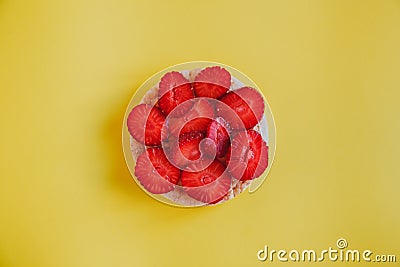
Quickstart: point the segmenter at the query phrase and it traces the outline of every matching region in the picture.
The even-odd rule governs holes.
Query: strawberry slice
[[[171,116],[167,118],[166,124],[169,132],[176,136],[191,132],[195,132],[200,131],[205,133],[214,116],[214,110],[212,105],[205,99],[200,98],[196,98],[189,102],[193,102],[191,109],[182,116],[178,117]],[[172,112],[175,113],[175,111],[179,111],[182,105],[181,105]]]
[[[224,157],[228,149],[230,142],[230,137],[228,132],[229,126],[225,120],[221,117],[218,117],[210,123],[207,130],[205,146],[205,152],[208,154],[212,154],[210,146],[215,146],[216,150],[216,157],[221,158],[219,157]]]
[[[213,67],[208,67],[202,70],[195,78],[193,85],[195,93],[197,97],[201,97],[218,98],[225,94],[229,90],[231,83],[231,76],[229,72],[225,69],[218,66],[211,66]]]
[[[181,168],[183,168],[188,165],[192,161],[200,159],[201,154],[199,146],[205,135],[201,132],[190,132],[183,134],[179,137],[179,151],[177,147],[173,153],[173,162]]]
[[[181,175],[181,183],[188,195],[192,197],[197,200],[201,201],[205,203],[214,203],[226,195],[230,189],[231,183],[231,178],[228,172],[225,171],[224,165],[217,160],[214,160],[208,167],[202,166],[201,162],[196,166],[192,169],[200,169],[200,171],[191,172],[187,171],[183,171]]]
[[[192,90],[190,82],[179,72],[174,71],[165,74],[161,79],[159,86],[159,97],[158,104],[161,110],[167,115],[176,107],[182,103],[190,99],[194,98],[194,94]],[[190,109],[190,105],[186,104],[180,108],[179,112],[174,112],[175,116],[179,116],[183,115],[186,111]]]
[[[228,196],[226,195],[230,192],[228,191],[225,195],[209,203],[211,205],[216,204],[223,200],[225,196]]]
[[[161,135],[163,126],[165,122],[165,118],[162,112],[157,108],[153,106],[146,104],[140,104],[135,107],[131,111],[128,116],[127,121],[128,130],[131,136],[139,142],[148,146],[157,146],[161,145],[161,141],[162,139]]]
[[[178,181],[180,177],[180,170],[173,166],[168,160],[163,152],[162,148],[153,147],[146,150],[138,157],[135,168],[135,175],[139,181],[143,186],[146,190],[154,194],[161,194],[166,193],[173,190]]]
[[[224,157],[216,158],[225,166],[229,165],[228,164],[227,159],[227,155],[229,153],[226,153],[226,155]],[[230,148],[230,143],[227,150],[227,152],[229,152]]]
[[[234,178],[242,180],[242,181],[251,180],[260,176],[264,172],[268,165],[268,147],[263,140],[261,135],[257,132],[253,130],[249,130],[245,132],[240,132],[233,138],[230,149],[227,154],[227,161],[228,163],[227,168],[228,170]]]
[[[246,129],[250,129],[254,127],[261,119],[263,115],[264,111],[264,102],[263,98],[259,92],[255,89],[250,87],[243,87],[236,90],[232,91],[228,93],[219,100],[228,106],[223,105],[219,105],[217,109],[217,114],[224,117],[231,127],[235,129],[239,129],[243,128],[243,124]],[[228,107],[235,112],[241,120],[239,120],[236,116],[232,116],[232,112],[227,112],[226,110]]]

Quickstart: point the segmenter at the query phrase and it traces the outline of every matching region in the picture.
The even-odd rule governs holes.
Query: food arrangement
[[[126,119],[126,127],[130,135],[130,152],[135,163],[133,172],[138,182],[145,191],[154,196],[161,195],[178,205],[189,206],[201,206],[221,203],[236,196],[265,172],[269,162],[269,147],[266,139],[265,100],[257,89],[244,84],[236,78],[224,67],[214,65],[182,71],[170,71],[163,74],[158,83],[149,88],[139,103],[129,110]]]

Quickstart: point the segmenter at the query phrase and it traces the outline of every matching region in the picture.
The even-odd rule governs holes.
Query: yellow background
[[[400,262],[400,176],[399,165],[400,143],[400,1],[149,1],[96,1],[82,0],[60,1],[22,1],[0,0],[0,258],[1,267],[131,266],[268,266],[269,262],[259,263],[255,253],[265,245],[273,249],[324,249],[334,245],[339,237],[345,237],[352,249],[370,249],[376,253],[396,254]],[[209,208],[185,209],[170,207],[155,201],[142,192],[130,176],[123,158],[121,142],[121,126],[125,109],[136,88],[152,74],[170,65],[193,60],[207,60],[221,62],[237,68],[254,80],[266,95],[274,114],[277,127],[277,147],[276,160],[266,181],[257,193],[244,195],[223,205]],[[337,266],[341,264],[324,262],[317,266]]]

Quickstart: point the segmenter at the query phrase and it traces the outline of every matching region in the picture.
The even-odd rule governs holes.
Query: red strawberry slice
[[[140,104],[134,107],[128,116],[127,121],[128,130],[133,138],[139,142],[148,146],[160,146],[162,138],[161,135],[163,126],[165,122],[165,118],[162,112],[157,108],[147,104]]]
[[[227,154],[228,169],[232,176],[237,179],[242,181],[251,180],[260,176],[264,172],[268,165],[268,147],[263,140],[261,135],[257,132],[253,130],[247,130],[249,131],[239,133],[233,138],[230,149]]]
[[[163,152],[162,148],[157,148],[149,148],[146,150],[138,157],[135,168],[135,175],[139,181],[147,191],[156,194],[161,194],[166,193],[173,190],[178,181],[180,177],[180,170],[173,166],[168,160]]]
[[[243,128],[243,124],[246,129],[250,129],[254,127],[261,119],[263,115],[264,111],[264,102],[263,98],[259,92],[255,89],[250,87],[243,87],[236,90],[230,92],[223,96],[220,100],[228,106],[223,105],[219,105],[217,109],[217,114],[224,117],[229,124],[235,129],[239,129]],[[227,112],[226,109],[228,107],[233,110],[237,114],[240,119],[239,121],[236,116],[232,116],[232,112]]]
[[[225,120],[221,117],[218,117],[210,123],[207,130],[205,146],[205,152],[210,155],[211,151],[210,146],[215,146],[216,150],[216,157],[221,158],[219,157],[223,157],[226,153],[230,143],[230,137],[228,132],[229,126]]]
[[[161,79],[159,86],[159,97],[158,104],[161,110],[167,115],[176,107],[186,101],[190,99],[194,98],[194,94],[192,90],[190,82],[179,72],[174,71],[165,74]],[[190,105],[186,104],[180,108],[179,112],[174,112],[175,116],[179,116],[183,115],[186,111],[190,109]]]
[[[208,67],[201,71],[195,78],[193,85],[195,93],[197,97],[201,97],[218,98],[225,94],[229,90],[231,83],[231,76],[229,72],[225,69],[218,66],[214,66],[212,67]]]
[[[168,117],[167,122],[168,131],[176,136],[181,135],[186,133],[200,131],[205,133],[214,116],[214,110],[212,105],[205,99],[198,99],[194,98],[196,99],[189,101],[194,103],[190,110],[180,117]],[[179,106],[176,110],[179,110],[181,106]],[[174,109],[173,113],[175,113]]]
[[[204,132],[206,131],[214,116],[214,109],[212,105],[205,99],[196,99],[195,103],[194,103],[192,108],[185,117],[186,124],[182,129],[182,133],[185,133],[193,131],[200,131]]]
[[[200,166],[202,161],[200,161],[199,166],[194,166],[194,169],[202,169],[202,170],[193,172],[183,171],[181,175],[181,183],[188,195],[199,201],[206,203],[212,203],[218,200],[227,194],[230,189],[231,183],[231,178],[228,172],[225,171],[224,165],[217,160],[214,160],[208,167],[204,168],[206,166]]]
[[[227,166],[228,162],[227,164],[227,155],[230,149],[230,144],[229,144],[226,155],[223,157],[218,158],[219,161],[225,166]]]
[[[216,204],[223,200],[225,196],[228,196],[226,195],[230,192],[228,191],[225,195],[219,198],[214,201],[213,201],[208,204],[214,205],[212,204]]]
[[[173,154],[173,160],[174,164],[175,164],[181,168],[183,168],[188,165],[192,161],[200,159],[201,154],[199,146],[205,135],[201,132],[190,132],[184,134],[179,137],[179,151],[177,146]]]

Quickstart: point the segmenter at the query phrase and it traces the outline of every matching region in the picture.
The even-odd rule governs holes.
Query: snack
[[[141,187],[153,196],[161,195],[176,205],[189,206],[200,206],[221,203],[236,196],[249,186],[252,180],[261,176],[268,167],[267,123],[264,113],[265,103],[261,94],[257,89],[241,83],[226,68],[219,66],[208,66],[201,69],[197,68],[188,70],[166,72],[157,83],[150,88],[141,99],[140,103],[129,110],[125,125],[130,135],[130,150],[132,158],[135,163],[134,174]]]

